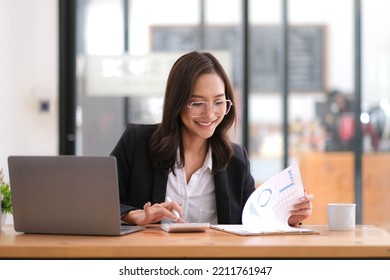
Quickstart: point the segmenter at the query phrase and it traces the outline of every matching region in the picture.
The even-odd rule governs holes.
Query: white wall
[[[7,159],[9,155],[28,154],[42,154],[49,155],[58,153],[58,111],[57,107],[58,79],[58,1],[52,0],[0,0],[0,143],[0,168],[3,167],[8,181],[8,172]],[[49,97],[51,104],[51,112],[39,112],[39,96]]]

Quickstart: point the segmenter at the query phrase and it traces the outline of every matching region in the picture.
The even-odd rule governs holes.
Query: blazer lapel
[[[230,202],[230,196],[228,184],[226,168],[216,174],[214,177],[215,187],[216,203],[217,209],[218,223],[221,224],[230,224],[231,218],[231,212],[230,205],[229,200]]]
[[[167,182],[168,177],[163,174],[160,170],[155,169],[154,172],[154,178],[152,195],[152,199],[151,203],[153,204],[156,203],[160,203],[165,201]]]

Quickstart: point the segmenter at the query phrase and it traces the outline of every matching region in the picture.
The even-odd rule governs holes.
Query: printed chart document
[[[290,216],[290,211],[293,210],[293,205],[300,202],[300,198],[304,196],[304,190],[299,170],[299,166],[296,164],[287,168],[265,182],[254,191],[245,204],[242,215],[242,225],[211,225],[210,228],[224,231],[240,235],[261,235],[284,234],[312,234],[317,232],[299,227],[289,227],[288,220]]]

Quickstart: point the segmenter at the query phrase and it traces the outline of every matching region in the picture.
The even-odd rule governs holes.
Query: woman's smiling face
[[[209,103],[208,111],[203,115],[198,117],[193,117],[191,114],[191,109],[187,106],[184,107],[180,115],[183,124],[182,131],[182,137],[188,137],[193,139],[198,138],[207,139],[212,136],[217,126],[220,124],[224,117],[224,115],[220,116],[215,115],[214,110],[209,106],[214,106],[214,103],[219,100],[225,100],[225,86],[223,81],[219,75],[214,72],[212,73],[202,74],[197,79],[194,85],[192,95],[189,103],[201,101]]]

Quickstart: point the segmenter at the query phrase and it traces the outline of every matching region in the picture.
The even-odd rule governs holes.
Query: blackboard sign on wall
[[[322,92],[326,90],[325,77],[325,43],[326,38],[325,27],[321,25],[307,25],[303,26],[291,26],[289,36],[289,90],[296,92]],[[251,91],[258,92],[273,92],[280,91],[281,77],[280,46],[281,46],[280,27],[276,26],[252,26],[250,30],[250,71]],[[233,73],[232,81],[238,87],[242,78],[242,37],[241,28],[234,26],[207,26],[204,35],[204,50],[227,50],[232,53]],[[200,49],[200,30],[198,26],[153,26],[151,30],[151,51],[190,51]]]

